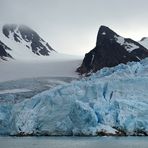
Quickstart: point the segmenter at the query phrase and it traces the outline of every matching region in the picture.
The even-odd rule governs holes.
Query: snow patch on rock
[[[117,36],[116,35],[114,36],[118,44],[119,43],[121,45],[123,45],[125,41],[123,37]]]
[[[135,43],[130,43],[126,42],[124,45],[126,50],[129,52],[132,52],[134,50],[139,48],[140,47],[134,44]]]

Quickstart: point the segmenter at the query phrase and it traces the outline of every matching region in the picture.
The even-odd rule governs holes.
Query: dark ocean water
[[[0,137],[0,148],[148,148],[148,137]]]

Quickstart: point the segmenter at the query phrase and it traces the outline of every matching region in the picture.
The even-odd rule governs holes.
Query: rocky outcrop
[[[7,58],[12,58],[12,56],[7,52],[13,50],[11,49],[5,45],[5,44],[0,41],[0,59],[5,60],[9,59]]]
[[[140,44],[137,42],[133,40],[128,38],[124,38],[120,36],[109,28],[105,26],[101,26],[99,30],[97,38],[96,47],[89,52],[90,53],[85,54],[85,56],[81,65],[77,70],[80,74],[87,74],[92,72],[96,72],[96,71],[101,69],[105,67],[112,67],[117,65],[121,63],[126,63],[132,61],[138,61],[147,57],[148,57],[148,50]]]

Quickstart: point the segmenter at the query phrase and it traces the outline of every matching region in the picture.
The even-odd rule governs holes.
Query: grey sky
[[[7,23],[12,23],[25,24],[29,26],[38,32],[53,48],[59,52],[62,52],[70,54],[83,54],[87,52],[92,49],[95,45],[97,32],[101,24],[108,26],[124,37],[130,37],[136,40],[140,40],[144,36],[148,36],[148,0],[0,0],[0,23],[4,24]]]

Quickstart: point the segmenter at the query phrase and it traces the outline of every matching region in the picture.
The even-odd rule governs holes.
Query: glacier
[[[138,62],[130,62],[127,64],[121,64],[115,67],[109,68],[105,68],[92,74],[91,76],[82,78],[82,79],[73,81],[69,84],[64,84],[38,94],[28,99],[15,103],[4,102],[0,104],[0,135],[23,135],[21,136],[29,135],[83,135],[87,136],[104,135],[148,135],[148,64],[148,58]]]

